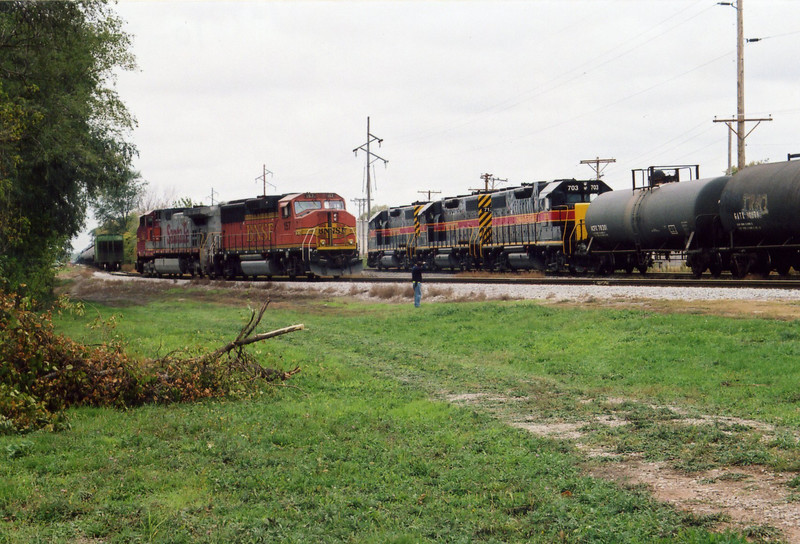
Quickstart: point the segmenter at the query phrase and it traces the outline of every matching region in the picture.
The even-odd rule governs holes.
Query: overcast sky
[[[366,142],[366,120],[371,116],[371,132],[384,142],[373,150],[390,163],[375,162],[376,185],[373,204],[403,205],[423,197],[418,191],[442,191],[442,195],[463,194],[480,185],[484,172],[508,180],[508,185],[558,178],[592,178],[594,173],[581,159],[614,158],[603,179],[616,189],[630,186],[630,169],[669,164],[700,164],[701,177],[720,175],[727,166],[727,127],[711,121],[736,115],[736,9],[707,0],[360,1],[205,1],[122,1],[115,7],[131,35],[139,70],[120,74],[116,88],[139,124],[132,137],[140,153],[135,165],[152,190],[209,203],[212,190],[220,201],[260,195],[262,165],[274,173],[268,192],[334,191],[345,197],[352,212],[357,209],[350,200],[364,196],[365,154],[351,151]],[[746,38],[763,38],[745,46],[745,94],[747,117],[774,115],[774,121],[760,125],[748,139],[747,160],[785,160],[787,153],[800,153],[800,3],[796,0],[746,0],[743,5]]]

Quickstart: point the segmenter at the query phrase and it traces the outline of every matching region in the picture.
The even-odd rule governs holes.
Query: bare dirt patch
[[[663,313],[675,313],[699,315],[713,315],[727,317],[737,317],[775,319],[787,321],[800,319],[800,304],[796,301],[719,300],[667,300],[622,298],[604,299],[593,298],[576,302],[559,300],[559,304],[569,306],[582,306],[635,309]]]
[[[625,403],[625,399],[606,399],[602,402],[612,409],[609,413],[578,421],[544,420],[519,409],[519,398],[503,397],[489,393],[443,394],[446,400],[455,404],[485,408],[510,425],[547,438],[571,441],[588,456],[587,473],[592,476],[611,480],[629,486],[646,485],[656,499],[670,503],[682,510],[701,516],[712,516],[722,520],[717,527],[721,530],[731,528],[769,540],[784,539],[788,542],[800,543],[800,497],[787,485],[797,474],[776,472],[760,466],[721,467],[699,472],[687,473],[670,468],[666,462],[650,462],[635,454],[622,454],[585,442],[586,429],[598,424],[610,427],[621,427],[629,423],[614,413],[614,406]],[[771,435],[778,430],[762,422],[734,418],[705,415],[691,417],[687,416],[672,422],[687,425],[723,423],[745,425]],[[672,410],[678,414],[683,412],[677,407],[652,407]],[[581,403],[591,403],[593,399],[583,399]]]

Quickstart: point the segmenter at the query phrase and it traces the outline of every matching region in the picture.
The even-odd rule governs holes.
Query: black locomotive
[[[577,249],[577,244],[585,238],[585,215],[594,197],[611,190],[603,181],[566,179],[547,182],[537,182],[500,190],[459,196],[394,208],[377,213],[369,221],[368,265],[377,268],[407,268],[416,260],[424,261],[428,269],[476,269],[499,270],[535,269],[555,271],[578,266],[570,257]]]
[[[588,272],[604,274],[618,270],[646,272],[655,259],[683,258],[696,277],[708,270],[714,277],[729,269],[734,277],[743,277],[749,273],[767,274],[774,270],[783,276],[800,266],[800,160],[751,166],[732,176],[698,179],[698,167],[655,167],[634,171],[632,189],[614,191],[598,180],[555,180],[398,207],[377,213],[369,221],[368,265],[377,268],[408,268],[414,260],[423,260],[429,269],[541,270],[551,272]]]

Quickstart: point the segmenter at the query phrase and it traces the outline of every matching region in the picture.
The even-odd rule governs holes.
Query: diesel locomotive
[[[157,209],[141,216],[137,233],[137,272],[150,276],[179,275],[238,278],[285,276],[336,277],[360,272],[362,263],[358,255],[355,217],[346,211],[344,199],[335,193],[294,193],[243,199],[210,206]]]
[[[656,259],[683,258],[696,277],[708,271],[716,277],[726,270],[739,279],[749,273],[766,274],[774,270],[783,276],[800,267],[800,160],[750,166],[735,175],[700,179],[697,166],[657,167],[634,171],[631,189],[613,191],[599,180],[562,180],[524,184],[520,186],[392,208],[375,214],[369,221],[368,265],[377,268],[408,268],[412,262],[420,260],[430,269],[536,270],[559,272],[608,274],[618,270],[646,272]]]
[[[603,181],[563,179],[547,182],[536,182],[499,190],[446,198],[388,209],[375,214],[369,221],[368,242],[368,265],[377,268],[409,268],[412,262],[422,260],[429,269],[468,269],[504,270],[533,269],[553,271],[583,267],[569,258],[577,249],[576,243],[585,238],[585,214],[591,203],[597,196],[612,190]]]

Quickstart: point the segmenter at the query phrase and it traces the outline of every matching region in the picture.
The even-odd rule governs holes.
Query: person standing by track
[[[422,294],[421,290],[422,276],[422,263],[417,260],[412,268],[412,281],[414,293],[414,307],[420,307]]]

